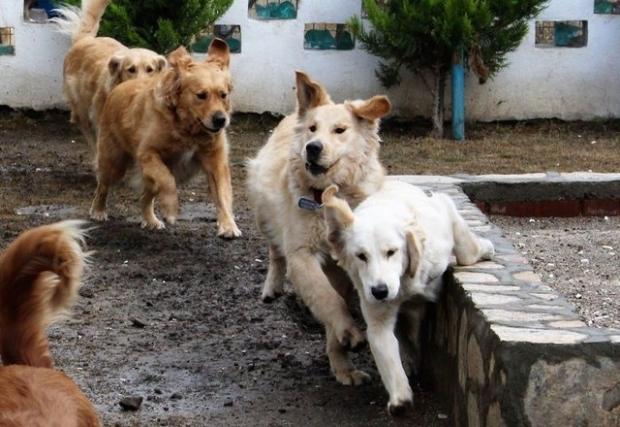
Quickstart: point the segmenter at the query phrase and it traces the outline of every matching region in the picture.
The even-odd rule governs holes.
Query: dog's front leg
[[[362,311],[368,327],[367,332],[367,338],[378,369],[385,387],[389,394],[388,410],[391,415],[398,415],[404,412],[413,402],[413,394],[400,357],[399,344],[394,332],[399,306],[373,305],[369,304],[362,299]]]
[[[197,154],[208,181],[209,191],[217,211],[218,236],[227,239],[232,239],[241,236],[241,232],[235,223],[232,206],[233,202],[233,197],[231,179],[228,156],[228,147],[225,139],[206,150],[202,150]]]
[[[364,334],[356,327],[343,297],[333,288],[325,274],[316,256],[306,249],[299,249],[287,256],[287,276],[298,294],[317,319],[326,326],[327,353],[332,371],[340,383],[347,385],[357,385],[369,378],[365,373],[355,370],[351,364],[346,353],[347,349],[354,349],[360,346],[364,341]]]
[[[164,228],[164,224],[156,217],[154,210],[154,200],[157,195],[160,199],[160,204],[165,220],[170,224],[176,223],[178,212],[178,199],[175,178],[157,153],[152,151],[147,151],[138,154],[138,161],[143,175],[144,187],[141,202],[143,218],[142,227],[153,229],[160,229]]]
[[[261,298],[263,302],[269,303],[271,302],[283,294],[283,289],[286,271],[286,262],[284,257],[280,252],[280,251],[275,245],[271,244],[269,248],[269,263],[267,277],[264,283]]]

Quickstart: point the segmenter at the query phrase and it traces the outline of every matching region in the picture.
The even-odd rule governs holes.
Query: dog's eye
[[[147,67],[146,70],[146,72],[150,74],[151,73],[153,72],[153,68],[149,67]]]
[[[227,93],[223,92],[220,94],[221,99],[226,99],[227,97]]]
[[[208,96],[207,92],[200,92],[196,95],[198,99],[202,100],[206,100]]]
[[[128,68],[127,71],[132,74],[136,72],[136,67],[134,66],[132,66]]]
[[[310,132],[314,133],[316,131],[317,127],[316,125],[313,125],[309,127]]]
[[[363,253],[359,253],[356,255],[361,261],[366,262],[368,261],[366,255]]]
[[[344,133],[347,129],[348,128],[339,127],[334,130],[334,131],[336,134],[340,134]]]
[[[392,249],[391,249],[387,251],[386,255],[388,258],[395,254],[396,250]]]

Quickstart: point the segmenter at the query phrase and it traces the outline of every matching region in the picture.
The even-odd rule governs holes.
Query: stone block
[[[469,392],[467,396],[467,411],[468,427],[480,427],[480,413],[478,404],[478,400],[473,392]]]
[[[467,314],[463,311],[461,316],[459,329],[458,340],[458,352],[457,356],[459,384],[464,392],[466,390],[467,370],[467,356],[468,334]]]
[[[467,357],[468,375],[469,379],[475,381],[479,386],[483,386],[485,384],[484,363],[480,348],[476,337],[473,333],[469,339],[467,351]]]
[[[500,340],[508,342],[520,342],[546,344],[576,344],[586,339],[588,335],[569,331],[542,329],[519,328],[499,325],[492,325],[491,328],[497,335]]]
[[[471,299],[475,304],[480,306],[501,305],[512,303],[515,303],[521,301],[518,297],[506,295],[490,294],[488,293],[476,292],[471,294]]]
[[[531,283],[538,284],[542,283],[540,276],[532,271],[526,271],[522,272],[516,273],[513,276],[515,279],[528,282]]]
[[[532,426],[582,426],[615,427],[620,426],[620,378],[617,374],[620,370],[620,363],[615,362],[608,358],[597,358],[596,363],[589,362],[580,358],[573,358],[559,363],[555,363],[539,360],[531,366],[528,384],[524,402],[524,407],[527,418]]]
[[[483,312],[489,321],[493,322],[516,323],[522,323],[537,322],[555,320],[561,320],[562,316],[552,314],[523,311],[512,311],[500,309],[484,309]]]
[[[457,280],[458,280],[462,283],[497,283],[500,281],[496,277],[490,274],[485,273],[469,272],[463,271],[459,271],[454,274]]]
[[[486,422],[486,427],[505,427],[506,425],[503,420],[501,414],[501,410],[500,406],[498,402],[493,402],[490,406],[487,413]]]

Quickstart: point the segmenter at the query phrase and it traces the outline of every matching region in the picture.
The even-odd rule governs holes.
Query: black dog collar
[[[303,196],[298,199],[298,207],[305,210],[312,211],[317,211],[323,207],[322,201],[322,197],[323,191],[315,188],[311,188],[312,193],[313,197],[312,199],[307,197]]]

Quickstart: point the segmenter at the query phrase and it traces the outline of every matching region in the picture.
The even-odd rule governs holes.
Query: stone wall
[[[454,426],[481,427],[510,426],[603,426],[616,427],[620,425],[620,330],[587,327],[579,318],[571,304],[543,283],[527,262],[464,194],[459,185],[472,180],[468,178],[400,177],[406,181],[451,194],[473,230],[493,241],[496,248],[496,256],[493,261],[482,262],[470,267],[458,267],[444,275],[445,292],[438,304],[429,306],[422,339],[423,354],[422,369],[425,380],[448,401]],[[528,177],[512,177],[507,181],[525,181]],[[537,177],[541,182],[552,177]]]

